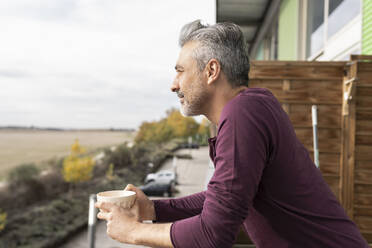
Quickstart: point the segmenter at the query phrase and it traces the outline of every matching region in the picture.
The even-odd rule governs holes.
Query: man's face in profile
[[[207,94],[205,87],[206,83],[203,79],[202,74],[199,70],[197,62],[193,55],[196,48],[198,47],[199,43],[195,42],[187,42],[182,48],[179,55],[175,68],[177,73],[172,86],[171,90],[177,93],[177,94],[180,99],[181,107],[181,111],[183,115],[187,116],[191,116],[203,114],[203,108]]]

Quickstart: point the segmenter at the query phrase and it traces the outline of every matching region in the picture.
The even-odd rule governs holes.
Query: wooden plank
[[[290,80],[283,80],[283,85],[282,90],[285,92],[289,91],[291,88],[291,84]],[[284,110],[287,114],[290,114],[290,104],[286,103],[283,103],[282,106]]]
[[[356,144],[359,145],[366,145],[371,146],[371,151],[372,149],[372,135],[356,135]]]
[[[366,145],[358,145],[357,144],[356,149],[359,153],[372,153],[372,146]]]
[[[319,150],[319,152],[324,152],[328,153],[339,154],[341,150],[341,146],[339,140],[337,139],[329,139],[327,143],[323,143],[319,142],[318,146]],[[312,141],[308,140],[300,140],[301,142],[308,151],[310,153],[314,152],[313,151],[313,145]]]
[[[276,90],[272,90],[272,92],[277,99],[281,102],[286,103],[299,103],[316,104],[314,103],[321,104],[325,104],[334,105],[342,103],[342,98],[340,92],[336,92],[317,90],[313,88],[312,90],[292,90],[288,91]]]
[[[319,129],[318,132],[318,141],[319,151],[321,152],[340,153],[341,149],[340,143],[341,137],[341,135],[340,130],[334,129]],[[300,141],[308,150],[309,151],[313,151],[313,138],[312,129],[308,128],[295,128],[296,135]]]
[[[355,169],[358,170],[364,170],[362,169],[372,170],[372,160],[361,161],[357,160],[356,161],[356,165]]]
[[[289,115],[290,113],[290,104],[286,103],[281,104],[282,107],[285,112]]]
[[[372,229],[372,217],[360,216],[356,216],[354,220],[357,225],[362,232],[365,231],[371,231]]]
[[[340,142],[341,136],[341,130],[339,129],[325,129],[319,128],[318,131],[318,137],[319,143],[325,143],[330,139],[334,139],[336,140],[332,142],[338,143]],[[313,134],[313,130],[310,128],[296,128],[295,131],[298,138],[302,140],[310,140],[310,138],[312,143]]]
[[[318,105],[318,128],[332,128],[336,129],[336,128],[340,129],[341,123],[341,105]],[[302,104],[291,104],[291,111],[289,116],[293,125],[296,127],[307,127],[312,128],[311,105],[309,104],[306,105]]]
[[[357,87],[371,87],[372,85],[371,79],[367,78],[358,78]]]
[[[357,98],[360,97],[372,97],[372,85],[367,87],[359,87],[357,83],[356,94]]]
[[[283,80],[283,85],[282,89],[283,91],[287,91],[291,90],[291,81],[289,80]]]
[[[328,62],[322,61],[272,61],[274,60],[268,61],[257,60],[253,60],[251,61],[251,65],[252,67],[273,66],[278,66],[299,67],[326,67],[324,66],[333,67],[342,67],[342,68],[346,65],[346,61],[326,61]]]
[[[367,206],[372,209],[372,194],[356,193],[355,192],[354,203],[356,205],[360,205],[358,206],[363,207]]]
[[[315,80],[311,81],[307,80],[291,80],[292,84],[290,89],[293,90],[311,90],[318,91],[337,92],[342,98],[342,81],[340,80]]]
[[[372,132],[372,120],[360,120],[362,121],[357,121],[356,126],[357,133],[358,132],[364,132],[362,131]]]
[[[340,152],[336,153],[337,152],[320,152],[319,155],[319,160],[324,162],[323,163],[331,164],[329,165],[331,166],[335,166],[339,167],[340,159]],[[310,152],[309,150],[309,154],[312,160],[313,160],[313,151],[312,148]],[[333,159],[334,158],[336,159]]]
[[[282,102],[294,101],[298,102],[300,101],[312,103],[317,102],[322,102],[332,104],[336,103],[338,104],[342,104],[342,86],[341,82],[337,81],[326,81],[322,80],[316,81],[290,80],[283,80],[283,88],[281,89],[276,88],[272,90],[273,94]]]
[[[334,174],[339,175],[340,159],[340,154],[326,153],[320,153],[319,156],[320,169],[322,173],[326,174],[326,173],[330,174]]]
[[[369,108],[363,108],[359,107],[358,106],[356,115],[357,121],[357,122],[365,120],[365,121],[369,121],[372,120],[372,106]]]
[[[358,80],[362,80],[364,85],[365,84],[372,85],[372,73],[369,71],[358,71]],[[360,64],[359,62],[358,64]]]
[[[368,72],[372,74],[372,63],[368,63],[360,62],[358,66],[358,75],[361,72]]]
[[[336,113],[333,115],[341,115],[341,104],[337,106],[323,105],[319,105],[318,108],[318,114],[320,115],[324,115]],[[292,111],[293,113],[300,112],[306,112],[311,114],[311,104],[300,104],[292,106]],[[318,122],[320,121],[319,119]]]
[[[367,183],[372,183],[372,170],[359,170],[355,171],[355,180],[359,182],[360,183],[364,183],[369,184]]]
[[[360,151],[356,150],[355,155],[355,159],[358,161],[371,161],[372,159],[372,152],[368,153],[362,152],[358,152]]]
[[[340,193],[339,197],[344,208],[348,216],[353,220],[354,214],[353,210],[354,204],[353,205],[354,192],[354,172],[355,162],[354,164],[355,156],[355,140],[356,118],[356,112],[355,91],[356,90],[352,91],[353,83],[347,84],[343,83],[343,95],[347,94],[347,93],[351,91],[350,98],[342,98],[342,106],[341,137],[341,152],[340,175]],[[357,78],[358,63],[354,63],[347,69],[347,76],[343,80],[344,82],[348,81],[353,78]]]
[[[334,193],[336,197],[338,197],[340,189],[339,184],[339,178],[338,176],[328,175],[323,175],[323,177],[326,182],[329,186],[333,193]]]
[[[332,79],[337,79],[342,80],[344,73],[344,66],[328,66],[326,63],[322,66],[312,66],[308,64],[302,66],[299,64],[295,64],[272,63],[274,64],[267,63],[262,66],[252,63],[251,66],[251,70],[249,76],[250,78],[271,79],[285,79],[289,80],[294,79],[317,79],[321,80]]]
[[[372,209],[371,205],[354,205],[354,216],[368,216],[372,217]]]
[[[350,60],[372,60],[372,56],[370,55],[351,55],[350,58]]]
[[[359,109],[359,107],[364,108],[362,107],[367,108],[368,108],[372,106],[372,95],[370,96],[358,96],[356,100],[356,105]]]
[[[370,194],[372,194],[372,184],[358,184],[356,181],[355,186],[355,193]]]
[[[249,87],[252,88],[258,87],[259,88],[265,88],[270,90],[271,91],[277,89],[275,90],[280,90],[282,89],[283,81],[281,80],[270,80],[254,79],[250,79],[249,83]]]

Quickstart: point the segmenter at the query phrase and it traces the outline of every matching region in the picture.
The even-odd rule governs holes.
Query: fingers
[[[99,201],[95,203],[95,207],[100,209],[104,211],[102,212],[110,212],[116,207],[118,207],[114,204],[109,202],[103,202]]]
[[[137,188],[133,185],[132,184],[128,184],[125,188],[124,190],[137,192]]]
[[[112,219],[112,213],[108,212],[100,212],[97,214],[97,218],[102,220],[111,221]]]
[[[128,184],[124,190],[133,191],[137,194],[137,198],[143,199],[147,199],[147,197],[143,192],[142,190],[138,188],[131,184]]]

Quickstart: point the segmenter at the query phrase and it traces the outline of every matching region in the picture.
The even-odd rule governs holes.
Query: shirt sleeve
[[[188,218],[200,214],[202,210],[205,197],[205,191],[199,193],[193,194],[189,196],[173,199],[161,200],[153,200],[156,216],[156,222],[172,222],[183,219]]]
[[[243,108],[239,103],[235,104],[228,104],[224,109],[221,115],[220,122],[216,144],[216,156],[214,160],[216,170],[208,185],[203,208],[201,214],[186,219],[174,222],[171,227],[171,240],[175,248],[186,247],[232,247],[235,241],[240,227],[249,214],[249,209],[256,194],[265,165],[268,152],[269,136],[267,133],[265,122],[265,115],[268,112],[258,100],[250,100],[249,104],[245,104]]]

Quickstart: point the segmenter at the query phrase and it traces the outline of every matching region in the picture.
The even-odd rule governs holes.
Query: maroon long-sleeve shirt
[[[182,198],[154,201],[157,222],[173,222],[171,229],[171,239],[174,247],[181,248],[231,247],[234,243],[241,224],[257,247],[262,248],[274,247],[279,248],[289,247],[302,248],[308,247],[317,248],[367,248],[368,246],[355,224],[350,220],[310,158],[307,151],[297,138],[289,119],[274,96],[267,89],[249,88],[239,94],[227,103],[220,116],[217,136],[209,140],[210,148],[210,156],[215,166],[215,172],[209,183],[206,191]]]

